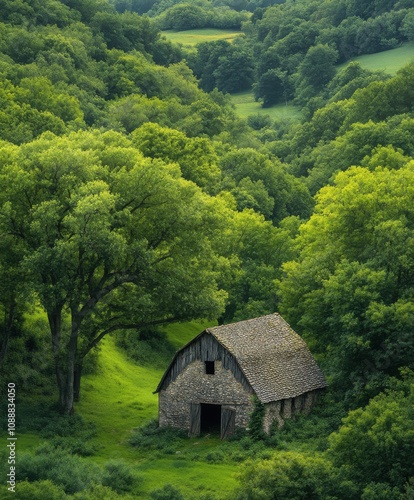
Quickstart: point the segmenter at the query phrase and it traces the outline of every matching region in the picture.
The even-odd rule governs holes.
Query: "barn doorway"
[[[220,434],[221,426],[221,405],[215,404],[206,404],[202,403],[201,405],[200,427],[201,433],[209,433]]]

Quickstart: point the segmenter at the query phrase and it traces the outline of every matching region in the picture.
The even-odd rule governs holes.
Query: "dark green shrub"
[[[249,115],[247,118],[248,125],[255,130],[260,130],[266,127],[270,127],[272,123],[272,121],[269,115],[265,113],[265,115],[257,113],[256,115]]]
[[[158,425],[157,421],[150,421],[147,425],[135,430],[133,435],[130,439],[129,442],[132,446],[149,450],[161,450],[165,452],[172,450],[175,445],[178,444],[181,439],[185,439],[187,436],[184,430],[169,427],[161,428]]]
[[[63,416],[60,414],[56,413],[47,417],[48,421],[43,427],[40,433],[42,437],[51,438],[58,436],[65,437],[69,436],[74,437],[80,436],[84,439],[90,439],[96,435],[96,426],[92,422],[86,423],[81,416],[77,414],[73,415],[67,415]]]
[[[249,433],[252,438],[256,440],[264,439],[265,435],[263,429],[263,421],[265,413],[265,407],[263,403],[261,403],[257,397],[254,397],[254,409],[250,417],[249,428]]]
[[[95,454],[97,450],[97,447],[86,440],[82,438],[62,437],[58,437],[51,440],[50,443],[54,448],[59,448],[68,452],[69,453],[81,456],[90,456]]]
[[[210,463],[219,463],[223,462],[225,458],[225,453],[224,455],[223,451],[217,450],[208,453],[205,458],[206,461]]]
[[[37,448],[34,453],[21,453],[18,457],[16,466],[21,480],[27,480],[31,482],[49,480],[59,486],[68,494],[72,494],[89,488],[92,484],[101,482],[101,471],[99,467],[94,464],[87,462],[76,455],[72,455],[66,451],[61,449],[56,449],[48,443]]]
[[[141,365],[149,365],[160,368],[164,368],[175,354],[175,349],[168,340],[165,333],[154,328],[150,328],[137,331],[121,331],[116,336],[116,344],[125,350],[129,358]]]
[[[110,460],[105,465],[102,480],[102,484],[111,488],[119,493],[129,492],[139,483],[139,477],[136,475],[131,466],[120,460]]]
[[[127,494],[120,495],[109,487],[101,485],[94,485],[87,490],[77,493],[70,497],[73,500],[128,500],[133,500],[134,497]]]
[[[153,490],[150,494],[151,499],[156,500],[184,500],[184,497],[178,488],[176,488],[169,484],[165,484],[162,489]]]

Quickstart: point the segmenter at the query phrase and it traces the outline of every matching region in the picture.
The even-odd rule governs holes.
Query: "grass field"
[[[185,46],[189,46],[194,47],[197,43],[219,40],[226,40],[230,42],[236,37],[241,35],[241,32],[221,29],[212,29],[207,28],[203,29],[200,29],[181,31],[170,30],[161,32],[167,39],[173,42],[179,43]]]
[[[393,75],[402,67],[414,59],[414,42],[407,42],[397,48],[373,54],[364,55],[353,58],[351,61],[356,61],[360,63],[362,67],[371,70],[382,70]],[[345,66],[350,62],[337,66],[340,68]]]
[[[260,102],[256,102],[251,91],[245,91],[231,95],[233,104],[235,105],[237,114],[242,118],[246,118],[250,115],[269,115],[272,120],[284,120],[282,119],[296,120],[300,119],[301,115],[300,111],[294,106],[290,104],[278,104],[269,108],[263,108]]]

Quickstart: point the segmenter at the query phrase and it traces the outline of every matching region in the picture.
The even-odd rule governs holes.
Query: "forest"
[[[47,0],[0,0],[0,382],[1,398],[0,498],[109,500],[121,498],[228,500],[290,499],[399,500],[414,498],[414,91],[414,8],[411,0]],[[293,419],[267,437],[254,426],[227,443],[213,438],[200,444],[171,429],[157,429],[153,391],[175,351],[207,325],[229,323],[278,311],[305,340],[328,380],[328,390],[310,416]],[[189,46],[169,41],[165,32],[210,29],[239,31],[233,40],[218,39]],[[406,47],[413,55],[395,72],[366,68],[357,58]],[[231,98],[241,92],[251,92],[263,112],[241,117]],[[124,416],[121,412],[99,417],[98,409],[114,390],[116,404],[129,397],[137,398]],[[116,429],[124,417],[125,436],[114,452],[108,453],[107,429]],[[297,118],[272,118],[264,111],[290,105],[298,111]],[[16,452],[9,447],[10,423],[16,426]],[[133,410],[140,415],[138,424],[129,424]]]

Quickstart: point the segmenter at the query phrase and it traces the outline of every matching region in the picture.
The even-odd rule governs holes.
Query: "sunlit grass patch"
[[[414,42],[407,42],[397,48],[372,54],[362,55],[351,59],[351,61],[356,61],[364,68],[374,71],[381,70],[393,75],[402,67],[414,59]],[[350,61],[339,66],[339,69],[347,65]]]
[[[77,410],[85,419],[96,423],[98,437],[93,440],[98,447],[98,455],[103,461],[109,458],[131,458],[131,450],[126,444],[132,429],[141,425],[157,416],[157,397],[153,392],[156,388],[162,375],[162,370],[139,366],[127,360],[126,354],[116,347],[113,337],[107,337],[103,342],[103,346],[100,353],[98,370],[96,374],[83,376],[81,400],[76,406]]]
[[[253,93],[250,91],[245,91],[231,95],[232,101],[235,106],[237,114],[242,118],[246,118],[250,115],[268,115],[273,120],[289,119],[290,120],[299,120],[301,117],[301,113],[298,108],[289,103],[280,103],[271,107],[263,108],[260,102],[255,101]]]
[[[197,29],[182,31],[169,30],[161,32],[166,36],[166,38],[173,42],[180,43],[186,46],[194,46],[199,43],[220,40],[225,40],[231,43],[236,37],[241,35],[240,31],[220,29],[214,29],[206,28],[204,29]]]

